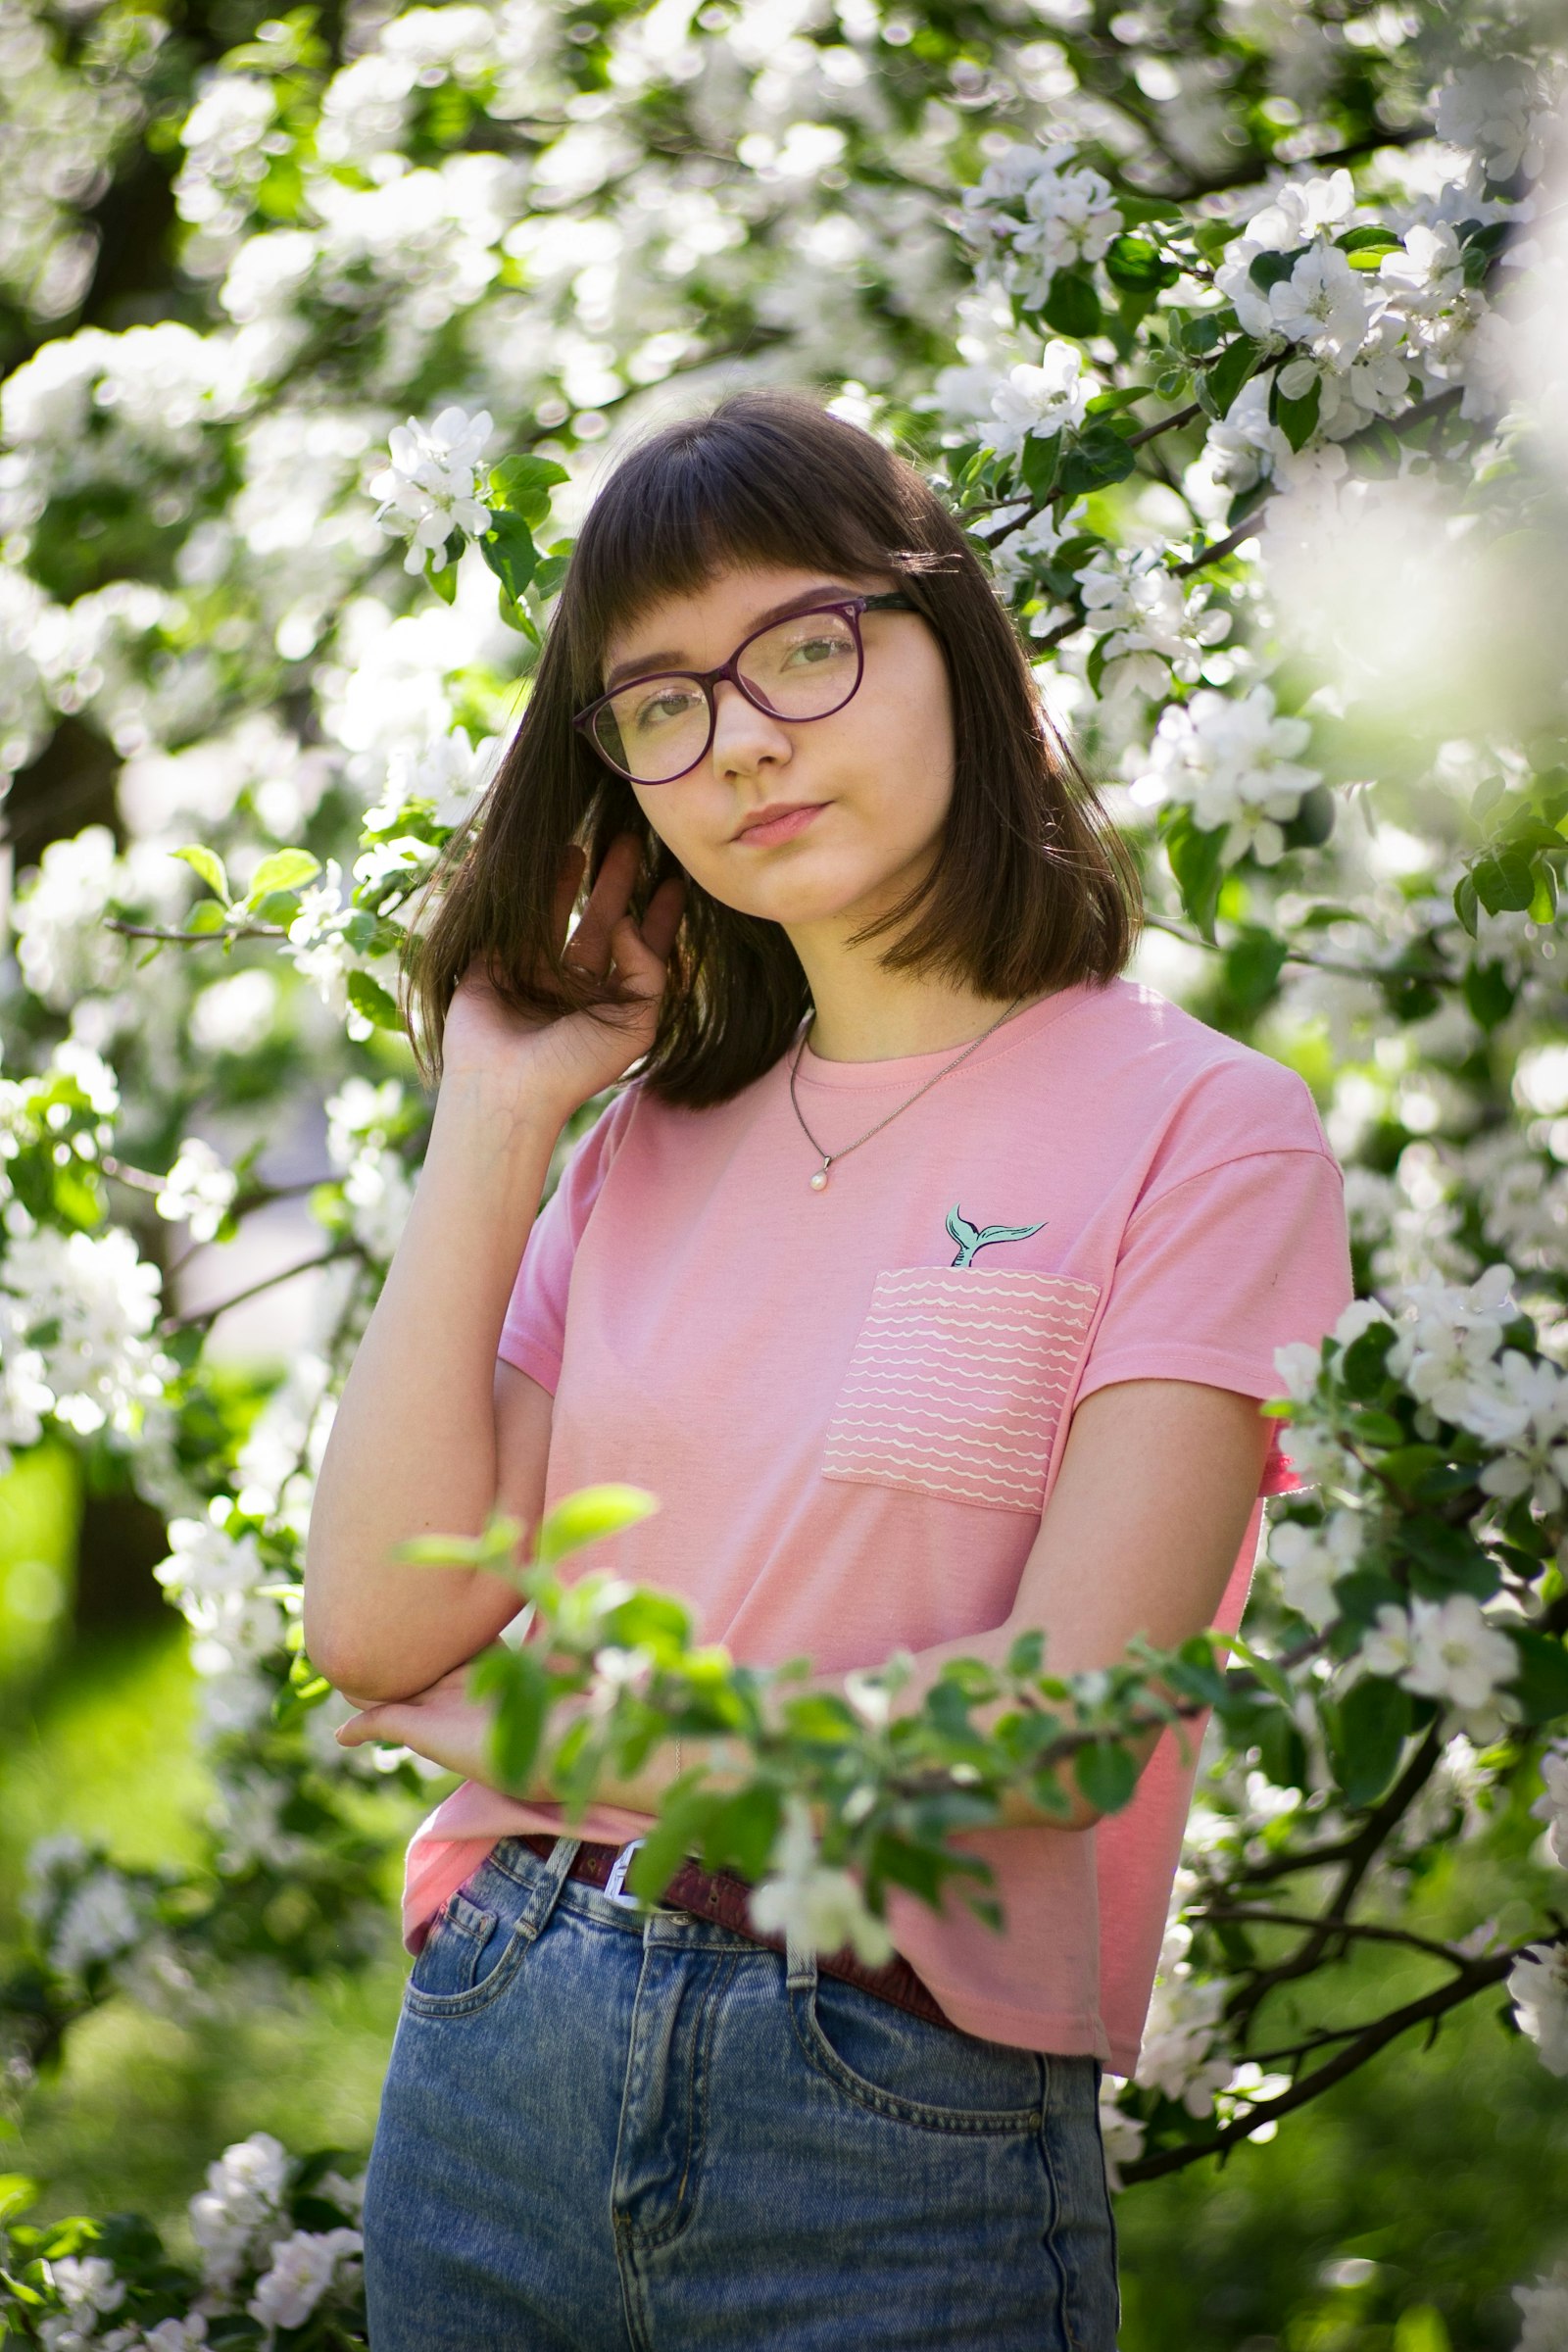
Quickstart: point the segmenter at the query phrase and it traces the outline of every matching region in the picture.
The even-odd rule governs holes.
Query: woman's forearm
[[[316,1489],[305,1581],[305,1643],[314,1663],[344,1689],[381,1697],[420,1689],[465,1649],[455,1646],[476,1571],[396,1565],[389,1556],[398,1544],[422,1534],[477,1534],[492,1508],[497,1489],[494,1389],[496,1351],[508,1300],[564,1119],[542,1093],[451,1075],[443,1081],[429,1145],[405,1230],[342,1393]],[[432,1660],[432,1637],[448,1653]]]

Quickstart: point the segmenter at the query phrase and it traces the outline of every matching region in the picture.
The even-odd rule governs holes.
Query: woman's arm
[[[599,979],[612,972],[627,994],[621,1004],[536,1021],[501,1002],[478,956],[453,997],[442,1042],[444,1067],[429,1145],[407,1225],[345,1384],[318,1481],[309,1533],[304,1603],[306,1646],[313,1663],[344,1691],[374,1702],[420,1692],[488,1644],[521,1605],[507,1581],[484,1570],[402,1565],[391,1554],[419,1535],[477,1535],[497,1504],[531,1524],[542,1500],[550,1430],[546,1393],[495,1357],[507,1306],[560,1133],[574,1109],[614,1083],[652,1045],[682,896],[679,877],[655,891],[641,925],[626,911],[642,851],[629,833],[612,845],[570,939],[571,962]],[[586,856],[578,846],[564,853],[553,914],[562,953]]]
[[[1108,1385],[1086,1399],[1071,1419],[1060,1473],[1023,1571],[1013,1608],[1004,1624],[913,1653],[911,1676],[893,1703],[895,1715],[912,1711],[950,1659],[973,1656],[1000,1667],[1020,1632],[1045,1629],[1048,1671],[1066,1673],[1113,1664],[1139,1631],[1159,1648],[1173,1648],[1211,1623],[1233,1569],[1255,1498],[1272,1430],[1253,1397],[1191,1382],[1144,1380]],[[403,1704],[375,1706],[339,1730],[341,1744],[387,1739],[483,1783],[491,1706],[465,1699],[466,1669]],[[650,1816],[676,1774],[672,1745],[656,1750],[633,1780],[601,1783],[596,1801]],[[1048,1814],[1017,1790],[1004,1800],[1002,1827],[1089,1828],[1101,1815],[1073,1788],[1069,1815]],[[821,1674],[789,1688],[844,1692],[844,1676]],[[1131,1744],[1141,1770],[1160,1736],[1156,1727]],[[745,1773],[714,1765],[713,1788],[740,1786]],[[555,1796],[540,1766],[526,1793],[537,1801]],[[1004,1708],[1001,1701],[974,1711],[973,1720],[984,1728]],[[687,1742],[682,1764],[709,1760],[697,1742]],[[564,1710],[552,1724],[551,1746],[567,1728]]]
[[[1021,1632],[1046,1631],[1046,1671],[1062,1674],[1112,1665],[1140,1631],[1158,1648],[1171,1649],[1212,1623],[1238,1555],[1256,1496],[1273,1424],[1260,1414],[1256,1397],[1195,1383],[1160,1379],[1109,1384],[1083,1400],[1069,1424],[1061,1468],[1021,1576],[1013,1606],[1003,1626],[913,1653],[913,1672],[893,1702],[894,1715],[913,1711],[949,1660],[974,1656],[1000,1668]],[[1048,1814],[1017,1790],[1005,1799],[1002,1826],[1091,1827],[1101,1816],[1074,1788],[1070,1815]],[[1141,1771],[1160,1737],[1156,1727],[1131,1744]],[[843,1676],[817,1675],[802,1688],[844,1692]],[[1005,1707],[1001,1701],[974,1711],[973,1722],[985,1729]]]

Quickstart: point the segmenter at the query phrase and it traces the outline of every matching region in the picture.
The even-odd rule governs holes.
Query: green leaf
[[[1042,504],[1049,498],[1054,485],[1061,450],[1060,433],[1044,436],[1030,434],[1025,440],[1018,461],[1018,467],[1026,486],[1036,501]]]
[[[348,1001],[354,1010],[376,1027],[391,1030],[401,1029],[402,1025],[395,1000],[379,982],[363,970],[353,970],[347,975],[346,990]]]
[[[1055,488],[1059,496],[1070,500],[1126,479],[1135,469],[1137,454],[1128,448],[1124,436],[1108,423],[1089,424],[1067,449],[1059,466]]]
[[[232,903],[228,880],[222,860],[216,853],[202,845],[183,845],[171,852],[172,856],[186,862],[225,907]]]
[[[1264,346],[1250,337],[1241,336],[1225,347],[1200,380],[1200,397],[1207,413],[1220,419],[1227,416],[1242,388],[1255,370]]]
[[[457,581],[457,564],[449,555],[439,570],[434,566],[434,550],[426,558],[424,576],[430,588],[441,601],[451,607],[455,602]]]
[[[1415,1494],[1420,1482],[1428,1471],[1443,1464],[1446,1458],[1440,1447],[1422,1444],[1406,1444],[1384,1454],[1379,1466],[1381,1473],[1407,1493]]]
[[[1045,321],[1060,335],[1082,339],[1100,332],[1102,321],[1102,305],[1091,273],[1086,270],[1056,272],[1042,312]]]
[[[186,917],[185,928],[188,934],[211,935],[223,931],[226,923],[226,907],[214,899],[199,901]]]
[[[1381,1395],[1387,1383],[1385,1360],[1396,1335],[1393,1324],[1379,1320],[1368,1325],[1338,1357],[1336,1367],[1339,1383],[1349,1396],[1356,1399],[1367,1399]]]
[[[1472,959],[1466,969],[1462,983],[1465,1002],[1474,1018],[1484,1030],[1490,1031],[1499,1026],[1510,1014],[1517,1000],[1517,991],[1504,966],[1498,963],[1485,963]]]
[[[1288,953],[1287,943],[1271,932],[1258,927],[1246,929],[1225,954],[1225,973],[1228,986],[1241,1004],[1251,1013],[1262,1009],[1278,993],[1279,976]]]
[[[1290,280],[1298,262],[1310,249],[1304,246],[1289,253],[1263,252],[1254,257],[1250,266],[1249,275],[1252,284],[1266,295],[1274,285]]]
[[[547,602],[558,592],[569,562],[569,553],[552,553],[539,561],[534,574],[533,583],[536,595],[542,601]]]
[[[1406,1433],[1398,1420],[1392,1414],[1378,1410],[1360,1410],[1351,1416],[1351,1434],[1358,1443],[1374,1449],[1400,1446],[1405,1443]]]
[[[1041,1629],[1030,1629],[1016,1638],[1007,1654],[1006,1665],[1009,1674],[1022,1677],[1037,1677],[1042,1670],[1045,1650],[1045,1635]]]
[[[1489,913],[1528,910],[1535,893],[1535,875],[1533,859],[1523,852],[1503,851],[1497,855],[1484,858],[1471,868],[1470,876],[1476,895]]]
[[[520,603],[522,592],[534,575],[538,562],[538,552],[526,523],[511,513],[499,512],[493,516],[492,524],[477,541],[482,558],[500,582],[507,597],[514,604]]]
[[[496,1709],[488,1741],[490,1760],[502,1789],[525,1789],[537,1761],[549,1706],[550,1679],[542,1665],[524,1648],[508,1652],[511,1670],[496,1694]]]
[[[1431,1517],[1410,1517],[1400,1524],[1398,1539],[1409,1564],[1412,1589],[1424,1597],[1441,1599],[1455,1591],[1467,1592],[1479,1599],[1489,1598],[1497,1589],[1498,1578],[1494,1560],[1464,1529]]]
[[[1457,918],[1466,932],[1474,939],[1477,934],[1478,896],[1472,875],[1468,871],[1462,875],[1453,892],[1453,903]]]
[[[1352,1686],[1336,1707],[1326,1710],[1331,1750],[1339,1783],[1348,1805],[1369,1806],[1385,1791],[1396,1768],[1402,1744],[1410,1727],[1411,1695],[1397,1685],[1366,1675]]]
[[[1185,910],[1205,939],[1214,942],[1214,918],[1222,871],[1222,856],[1226,835],[1222,828],[1207,830],[1197,827],[1184,808],[1172,819],[1165,835],[1166,855],[1179,889]]]
[[[0,2174],[0,2223],[5,2223],[36,2202],[41,2190],[37,2181],[23,2174]]]
[[[1124,233],[1113,239],[1103,258],[1107,278],[1120,289],[1136,292],[1157,292],[1175,283],[1181,274],[1179,267],[1164,258],[1158,246],[1151,239]]]
[[[1259,1750],[1262,1769],[1269,1782],[1277,1787],[1298,1788],[1304,1795],[1311,1788],[1309,1757],[1305,1741],[1294,1718],[1281,1707],[1265,1709],[1254,1729],[1253,1740]]]
[[[545,521],[556,485],[570,478],[567,469],[555,462],[524,453],[506,460],[491,472],[488,503],[493,513],[500,510],[517,517],[531,530]]]
[[[1340,250],[1352,254],[1364,252],[1382,253],[1399,248],[1399,239],[1391,229],[1381,225],[1363,225],[1348,229],[1334,240]]]
[[[1555,870],[1545,858],[1537,860],[1536,873],[1536,887],[1528,911],[1532,920],[1543,926],[1549,926],[1555,919],[1558,895],[1558,885]]]
[[[308,852],[297,848],[288,848],[270,855],[261,861],[252,878],[247,895],[246,906],[254,907],[271,892],[294,892],[313,879],[321,870],[319,860]]]
[[[727,1868],[755,1883],[766,1868],[782,1818],[782,1798],[778,1788],[761,1784],[743,1789],[720,1804],[710,1819],[704,1842],[703,1861],[709,1870]]]
[[[1526,1719],[1533,1724],[1551,1723],[1568,1716],[1568,1651],[1560,1638],[1527,1628],[1507,1628],[1507,1633],[1520,1654],[1520,1669],[1511,1686],[1519,1694]]]
[[[1086,414],[1091,416],[1115,415],[1150,397],[1152,388],[1147,384],[1114,388],[1096,396],[1087,403]]]
[[[1317,427],[1321,403],[1322,381],[1321,377],[1314,379],[1307,393],[1298,399],[1291,399],[1277,392],[1277,377],[1275,381],[1274,419],[1285,433],[1294,452],[1301,450]]]
[[[1102,1814],[1116,1813],[1130,1801],[1137,1784],[1138,1769],[1131,1751],[1120,1742],[1097,1741],[1078,1748],[1074,1757],[1074,1777],[1085,1799]]]
[[[564,1498],[541,1522],[536,1550],[537,1563],[547,1567],[572,1551],[632,1526],[661,1507],[659,1496],[646,1490],[624,1483],[609,1482],[581,1489]]]

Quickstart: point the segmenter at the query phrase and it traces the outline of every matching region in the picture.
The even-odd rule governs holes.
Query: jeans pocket
[[[921,2018],[837,1978],[819,1975],[814,1988],[791,1986],[790,1997],[795,2034],[809,2065],[844,2095],[880,2116],[930,2131],[971,2134],[1030,2134],[1040,2130],[1044,2077],[1041,2059],[1033,2052],[968,2036]]]
[[[405,1986],[404,2006],[415,2015],[427,2018],[463,2017],[484,2010],[510,1984],[526,1949],[520,1922],[473,1901],[460,1888],[450,1895],[435,1916]]]

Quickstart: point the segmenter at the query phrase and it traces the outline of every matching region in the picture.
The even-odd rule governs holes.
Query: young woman
[[[946,2347],[1110,2352],[1119,2305],[1097,2104],[1102,2069],[1134,2070],[1196,1764],[1164,1734],[1123,1813],[1054,1822],[1026,1804],[960,1841],[992,1864],[1006,1930],[895,1893],[885,1966],[759,1937],[740,1887],[687,1865],[656,1911],[627,1905],[615,1860],[648,1824],[674,1759],[607,1790],[570,1838],[541,1778],[525,1803],[483,1786],[483,1717],[463,1697],[466,1662],[515,1615],[515,1592],[485,1572],[398,1569],[388,1554],[415,1532],[476,1530],[495,1506],[529,1524],[564,1493],[609,1478],[651,1488],[662,1508],[583,1561],[685,1595],[707,1639],[759,1665],[808,1652],[823,1687],[903,1647],[916,1654],[908,1705],[952,1655],[1003,1656],[1018,1630],[1040,1626],[1062,1672],[1240,1619],[1266,1494],[1295,1482],[1257,1402],[1278,1391],[1274,1348],[1322,1337],[1351,1296],[1340,1173],[1303,1082],[1124,977],[1140,911],[1128,855],[1044,719],[1024,652],[966,541],[911,466],[804,398],[750,391],[637,445],[599,490],[572,558],[526,710],[472,843],[447,867],[416,979],[440,1091],[414,1210],[346,1387],[318,1482],[306,1587],[309,1652],[363,1710],[341,1737],[392,1739],[470,1776],[414,1838],[405,1887],[410,1976],[372,2148],[364,2223],[373,2352],[494,2345],[594,2352]],[[553,1151],[573,1112],[613,1088],[538,1216]]]

